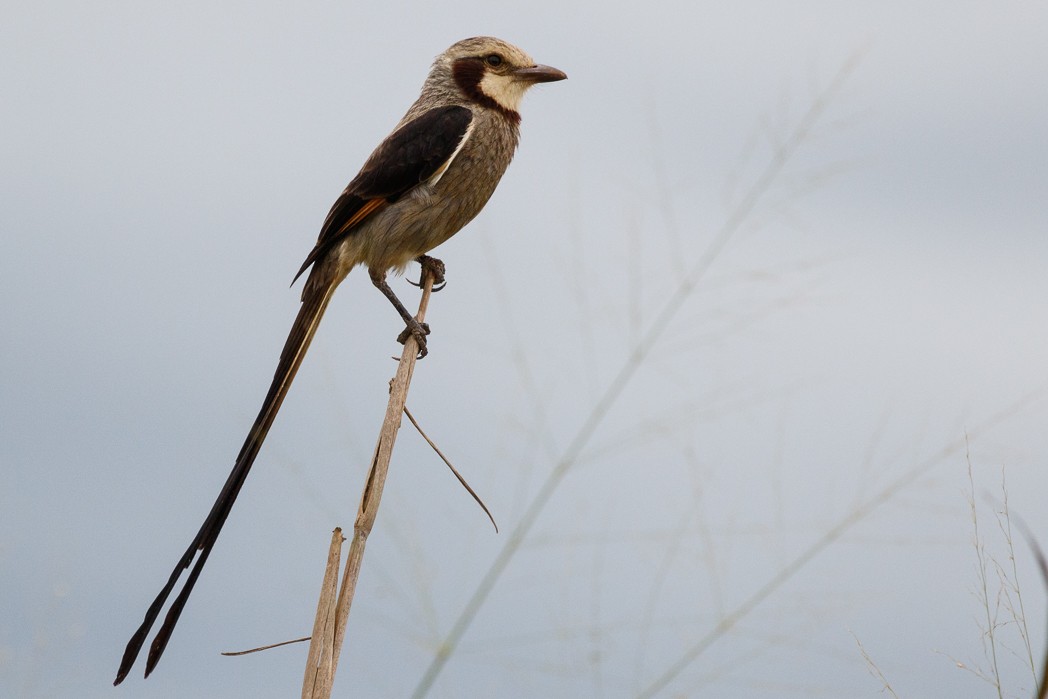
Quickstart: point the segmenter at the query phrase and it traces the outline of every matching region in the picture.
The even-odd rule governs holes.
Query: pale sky
[[[900,697],[997,697],[984,649],[981,550],[1005,696],[1030,696],[1044,647],[1045,591],[1017,529],[1011,566],[1001,499],[1048,545],[1048,369],[1048,43],[1048,7],[1041,3],[638,3],[416,4],[82,3],[43,1],[7,7],[0,22],[0,226],[7,253],[0,257],[0,454],[0,697],[286,697],[300,691],[305,644],[235,659],[218,655],[309,634],[331,529],[351,527],[394,366],[399,318],[359,271],[342,285],[155,674],[111,687],[123,647],[211,506],[263,397],[299,299],[289,285],[333,200],[414,99],[433,57],[461,37],[496,34],[570,75],[526,96],[518,155],[485,212],[435,254],[447,263],[449,284],[430,304],[431,354],[417,366],[408,407],[492,509],[500,534],[406,423],[365,563],[335,686],[336,696],[408,697],[533,500],[640,346],[644,352],[426,695],[436,697],[879,697],[886,681]],[[1031,651],[1011,621],[1019,601],[1002,576],[1019,584]],[[411,308],[418,293],[398,278],[392,285]]]

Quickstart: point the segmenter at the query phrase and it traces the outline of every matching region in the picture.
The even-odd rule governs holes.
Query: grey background
[[[1029,696],[1034,681],[1027,657],[992,561],[1013,575],[997,497],[1048,543],[1045,401],[1048,177],[1048,8],[1042,3],[559,3],[41,3],[6,5],[0,23],[0,293],[0,695],[23,697],[291,696],[299,689],[305,645],[232,660],[217,654],[308,634],[331,528],[350,527],[385,402],[398,319],[360,272],[343,284],[155,676],[110,688],[124,644],[213,501],[263,396],[298,301],[289,283],[337,194],[414,98],[433,56],[464,36],[496,34],[570,74],[567,82],[539,86],[525,98],[522,147],[491,203],[476,221],[437,252],[449,265],[449,285],[431,304],[432,354],[419,365],[408,406],[494,510],[499,535],[418,437],[404,428],[367,558],[335,689],[340,696],[407,696],[532,499],[668,301],[724,231],[731,235],[658,337],[558,488],[432,688],[431,696],[636,696],[665,676],[664,696],[881,697],[880,671],[900,697],[997,696],[989,682],[979,550],[997,622],[1004,696]],[[724,227],[805,113],[850,61],[855,66],[737,227]],[[1044,647],[1045,594],[1022,539],[1013,531],[1018,579],[1035,657]],[[753,597],[821,539],[817,554],[752,608]],[[981,546],[973,546],[973,493]]]

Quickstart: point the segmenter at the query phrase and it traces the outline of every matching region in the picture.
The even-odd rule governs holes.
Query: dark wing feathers
[[[399,198],[446,167],[467,133],[473,118],[472,112],[464,106],[447,106],[430,110],[396,130],[374,151],[356,177],[352,180],[332,207],[322,227],[317,243],[296,275],[295,280],[312,264],[352,233],[359,223]]]
[[[385,197],[393,200],[436,173],[458,147],[472,120],[472,113],[468,108],[460,106],[449,106],[431,110],[403,126],[392,134],[379,146],[346,189],[363,198]]]

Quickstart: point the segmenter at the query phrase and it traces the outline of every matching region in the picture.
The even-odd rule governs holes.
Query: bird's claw
[[[436,292],[442,290],[446,285],[446,281],[445,277],[446,267],[442,261],[436,258],[426,255],[422,255],[415,260],[422,266],[419,283],[409,280],[407,281],[414,286],[421,288],[425,279],[427,270],[433,278],[433,282],[432,292]]]
[[[409,337],[413,337],[417,342],[419,349],[418,359],[425,357],[428,353],[426,336],[430,334],[430,329],[428,323],[419,323],[417,320],[413,319],[398,336],[397,341],[401,344],[405,344]]]

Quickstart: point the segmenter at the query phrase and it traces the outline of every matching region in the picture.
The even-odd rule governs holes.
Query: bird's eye
[[[500,66],[503,62],[503,58],[497,54],[491,54],[486,56],[484,60],[489,66],[496,67]]]

